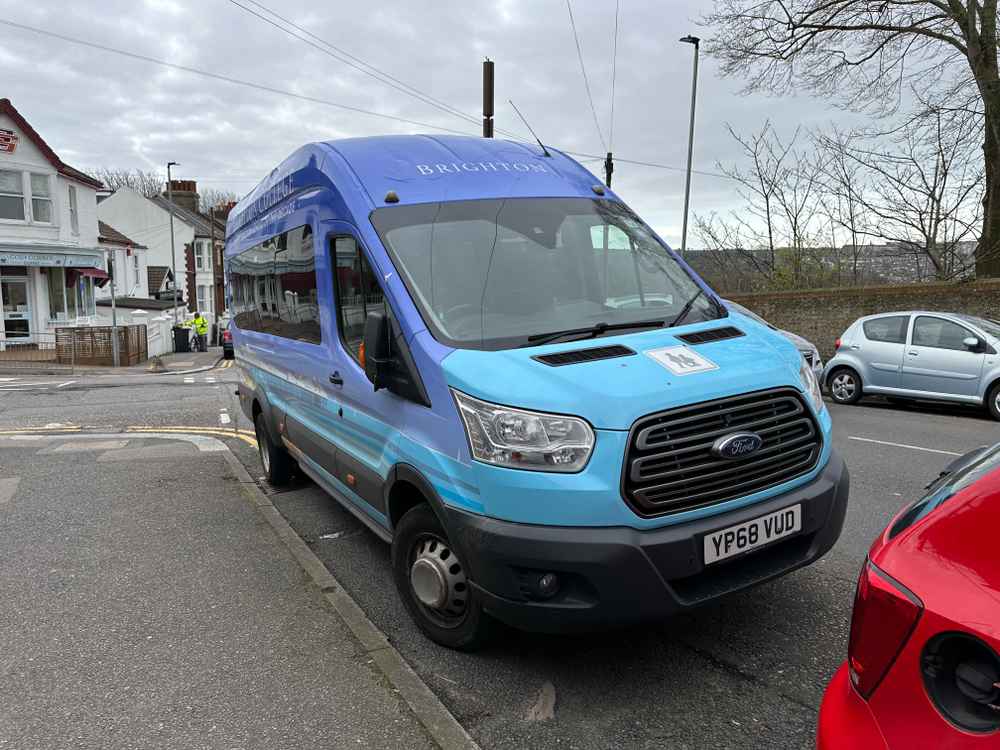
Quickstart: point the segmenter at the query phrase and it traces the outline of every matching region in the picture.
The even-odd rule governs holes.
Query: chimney
[[[222,219],[224,220],[228,218],[232,210],[235,206],[236,202],[231,201],[229,202],[222,203],[215,207],[215,212],[216,218]]]
[[[196,182],[192,180],[172,180],[170,184],[170,189],[172,193],[173,201],[176,206],[194,212],[198,212],[199,197],[197,191]],[[163,194],[164,199],[168,197],[169,192],[165,190]]]

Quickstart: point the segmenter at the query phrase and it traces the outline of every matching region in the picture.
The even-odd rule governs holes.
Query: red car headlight
[[[862,697],[869,698],[906,644],[923,610],[923,602],[867,560],[859,576],[852,617],[848,653],[848,665],[852,683]]]

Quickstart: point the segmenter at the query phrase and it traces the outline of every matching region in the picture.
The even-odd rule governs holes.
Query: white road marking
[[[70,385],[76,382],[77,381],[67,381],[57,386],[57,388],[62,388],[66,386]]]
[[[216,382],[216,378],[214,377],[206,377],[205,380],[206,383],[214,383]]]
[[[0,385],[0,390],[22,390],[26,388],[30,388],[53,385],[59,385],[59,381],[51,381],[53,382],[30,383],[23,382],[7,385]]]
[[[18,476],[13,478],[0,478],[0,506],[6,505],[14,496],[19,480]]]
[[[220,423],[224,425],[231,423],[231,419],[229,415],[224,411],[222,411],[219,417]]]
[[[13,381],[18,380],[18,378],[4,377],[0,377],[0,382],[9,382]]]
[[[185,377],[183,382],[186,384],[190,384],[194,383],[194,378],[192,377]]]
[[[941,450],[911,445],[866,438],[853,436],[849,436],[849,440],[871,443],[932,453],[953,456],[960,456],[964,454],[956,452]]]

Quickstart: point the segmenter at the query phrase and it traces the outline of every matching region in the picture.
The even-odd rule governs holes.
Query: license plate
[[[801,505],[794,505],[737,525],[732,526],[709,534],[704,537],[704,560],[706,565],[720,561],[738,554],[752,550],[793,534],[801,530]]]

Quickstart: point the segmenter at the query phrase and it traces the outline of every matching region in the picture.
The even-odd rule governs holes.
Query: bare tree
[[[946,280],[970,273],[970,259],[962,251],[963,244],[973,239],[981,218],[983,170],[974,139],[977,134],[973,128],[954,129],[946,116],[940,114],[922,128],[908,127],[899,134],[891,150],[884,149],[882,139],[863,134],[818,136],[817,143],[830,156],[826,162],[851,175],[851,202],[870,218],[870,223],[858,228],[857,234],[887,240],[896,246],[898,255],[920,265],[921,260],[928,261],[934,279]],[[843,182],[831,184],[838,190],[843,190]],[[840,200],[848,200],[847,194],[839,194]]]
[[[162,176],[153,171],[131,170],[106,167],[101,167],[89,171],[89,174],[104,183],[107,188],[113,191],[123,187],[127,187],[146,197],[153,197],[161,194],[165,187],[165,182]]]
[[[819,220],[822,216],[821,176],[823,171],[818,152],[799,148],[800,131],[785,142],[768,122],[761,130],[749,135],[741,135],[729,126],[729,133],[742,149],[744,164],[728,165],[717,164],[717,168],[733,180],[743,201],[741,208],[726,215],[695,216],[695,229],[707,250],[721,265],[739,258],[737,266],[760,277],[768,287],[800,287],[815,279],[822,263],[816,250],[820,236]]]
[[[976,253],[977,272],[983,276],[1000,274],[1000,69],[998,65],[997,0],[732,0],[716,0],[715,9],[703,21],[720,32],[705,46],[721,61],[724,74],[748,78],[747,90],[783,91],[797,86],[838,100],[845,106],[888,112],[897,109],[909,88],[940,103],[957,104],[956,115],[963,111],[982,122],[985,185],[979,244]],[[958,102],[942,102],[934,90],[950,90]]]
[[[849,156],[850,137],[835,128],[828,134],[814,134],[814,144],[825,153],[822,178],[823,184],[823,196],[821,200],[824,211],[831,223],[831,243],[838,265],[838,273],[843,254],[839,248],[837,228],[846,235],[846,250],[850,267],[850,279],[852,286],[861,283],[860,262],[863,251],[863,243],[866,238],[869,219],[861,194],[864,188],[862,166]],[[842,274],[839,273],[838,283],[843,283]]]
[[[230,190],[210,188],[206,188],[199,191],[199,210],[203,213],[208,213],[210,209],[219,207],[230,202],[237,202],[240,196],[235,192]]]

